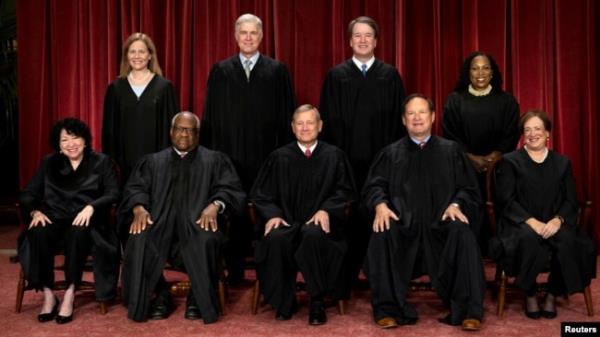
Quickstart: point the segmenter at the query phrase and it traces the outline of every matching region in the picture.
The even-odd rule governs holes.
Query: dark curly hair
[[[85,145],[84,152],[86,153],[90,151],[91,147],[92,138],[90,130],[88,126],[82,121],[76,118],[67,118],[60,120],[54,124],[50,132],[49,139],[49,143],[50,147],[54,149],[57,153],[60,152],[60,134],[63,129],[70,135],[74,135],[83,138],[86,146]]]
[[[480,56],[486,57],[489,61],[492,69],[493,75],[490,83],[492,86],[492,91],[497,92],[502,92],[502,87],[503,81],[501,73],[497,64],[493,57],[490,55],[480,51],[474,51],[465,59],[460,69],[459,78],[455,86],[454,91],[458,92],[467,90],[470,83],[471,85],[470,76],[470,71],[471,63],[475,57]]]

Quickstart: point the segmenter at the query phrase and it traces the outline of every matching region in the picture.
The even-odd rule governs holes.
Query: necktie
[[[361,66],[361,70],[363,77],[366,77],[367,70],[367,66],[366,64],[362,64]]]
[[[310,149],[306,149],[305,152],[305,156],[308,158],[310,158],[312,153],[311,154],[311,150]]]
[[[421,149],[423,149],[426,144],[426,142],[421,142],[418,144]]]
[[[244,61],[244,69],[247,79],[248,83],[249,82],[251,69],[252,61],[249,59],[248,59]]]

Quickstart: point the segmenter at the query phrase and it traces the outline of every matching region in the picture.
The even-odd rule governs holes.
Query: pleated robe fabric
[[[136,321],[146,321],[152,294],[167,260],[172,254],[174,237],[177,237],[176,246],[192,284],[192,290],[201,312],[204,323],[217,321],[219,310],[219,304],[216,290],[221,261],[220,256],[221,247],[225,240],[224,228],[225,220],[219,216],[219,230],[215,232],[202,230],[195,222],[200,217],[202,210],[215,200],[225,202],[227,214],[239,212],[244,206],[245,194],[242,190],[240,181],[230,160],[222,153],[198,147],[187,154],[183,159],[171,148],[144,157],[135,168],[125,189],[119,212],[121,225],[130,226],[133,217],[132,210],[136,205],[143,205],[149,212],[154,223],[139,235],[130,235],[125,251],[123,265],[123,299],[128,308],[128,317]]]
[[[392,221],[390,230],[371,234],[365,266],[365,272],[373,290],[372,297],[373,312],[375,321],[384,317],[405,318],[417,318],[417,313],[406,300],[409,282],[413,278],[426,274],[430,276],[434,288],[450,311],[452,324],[460,324],[464,318],[482,318],[485,283],[480,252],[473,230],[480,220],[480,197],[473,169],[457,143],[433,135],[422,149],[409,138],[405,137],[383,149],[373,163],[363,190],[363,203],[372,212],[378,203],[385,202],[399,217],[400,221]],[[468,219],[469,225],[459,221],[441,220],[443,213],[452,202],[457,202]]]
[[[295,141],[273,152],[268,158],[260,171],[251,193],[251,200],[255,205],[261,222],[261,233],[264,233],[264,225],[270,218],[281,217],[291,226],[281,226],[262,238],[256,247],[256,257],[257,271],[265,301],[284,314],[291,314],[295,297],[296,273],[300,270],[306,282],[309,295],[314,296],[330,295],[336,299],[347,296],[348,290],[343,278],[344,261],[347,248],[345,237],[347,218],[345,212],[348,205],[357,199],[350,166],[345,154],[338,148],[319,140],[310,158],[306,157]],[[329,215],[331,231],[328,235],[320,227],[312,223],[305,224],[318,210],[325,210]]]
[[[550,267],[549,291],[556,295],[569,294],[582,291],[596,275],[596,254],[593,242],[576,225],[578,207],[574,179],[569,158],[550,150],[547,157],[541,164],[532,160],[524,148],[505,155],[496,172],[496,200],[500,217],[498,223],[498,235],[501,251],[495,254],[508,275],[516,276],[515,284],[526,291],[536,287],[536,275]],[[564,219],[564,223],[554,236],[544,239],[532,230],[524,221],[532,217],[543,222],[547,222],[558,215]]]

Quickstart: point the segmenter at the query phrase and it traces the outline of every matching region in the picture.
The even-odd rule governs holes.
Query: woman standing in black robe
[[[103,151],[117,162],[121,170],[122,184],[124,184],[136,162],[144,155],[162,150],[170,144],[169,132],[171,119],[179,111],[179,107],[175,89],[171,82],[163,77],[156,53],[156,48],[151,38],[142,33],[133,33],[124,43],[119,77],[108,86],[105,96],[102,141]]]
[[[44,293],[44,302],[38,319],[41,323],[55,319],[60,324],[72,321],[73,305],[76,290],[81,281],[83,270],[87,257],[91,250],[94,256],[94,274],[96,289],[96,296],[99,301],[114,299],[117,281],[118,263],[118,241],[114,230],[107,226],[107,212],[110,206],[118,200],[118,185],[111,160],[105,155],[93,152],[90,147],[91,135],[88,126],[78,119],[68,118],[58,122],[53,126],[50,136],[50,144],[57,152],[44,158],[41,166],[20,195],[21,208],[25,218],[30,220],[28,228],[19,239],[19,256],[28,284]],[[65,278],[68,286],[59,310],[58,298],[51,292],[54,285],[54,256],[62,241],[65,258]]]
[[[499,261],[509,276],[516,276],[515,284],[526,292],[525,312],[527,317],[534,319],[542,317],[551,318],[556,317],[555,297],[560,295],[581,292],[595,276],[596,259],[594,246],[591,240],[580,232],[576,226],[577,206],[575,184],[569,159],[547,149],[546,144],[551,128],[551,122],[544,111],[532,110],[523,115],[519,124],[519,130],[523,133],[525,145],[522,149],[506,154],[496,170],[497,202],[500,208],[499,231],[498,235],[504,251]],[[550,270],[548,290],[540,310],[536,297],[537,287],[536,276],[546,268],[550,260]]]
[[[519,139],[517,127],[519,116],[519,107],[517,102],[511,94],[502,90],[502,76],[498,66],[493,57],[482,52],[477,51],[470,54],[465,60],[461,68],[459,78],[454,90],[449,96],[444,107],[442,125],[445,138],[455,141],[460,144],[478,174],[478,180],[481,194],[485,199],[487,195],[485,179],[487,170],[491,170],[504,153],[510,152],[515,149]],[[476,231],[481,247],[484,252],[487,247],[486,241],[490,236],[489,226],[485,225]],[[485,218],[483,224],[487,223]]]

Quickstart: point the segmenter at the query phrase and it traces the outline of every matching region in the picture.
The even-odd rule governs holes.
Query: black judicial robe
[[[515,99],[510,93],[493,91],[485,96],[475,96],[466,91],[452,92],[449,96],[444,107],[442,125],[445,138],[458,142],[466,152],[476,155],[486,155],[494,151],[505,153],[511,152],[516,148],[520,135],[518,130],[519,106]]]
[[[307,291],[327,293],[339,298],[346,295],[344,289],[333,288],[346,286],[337,282],[341,275],[343,260],[347,248],[344,238],[344,230],[347,220],[345,210],[348,204],[356,200],[356,194],[350,166],[346,155],[338,148],[320,140],[310,158],[306,158],[295,141],[275,150],[267,159],[261,169],[253,187],[250,199],[255,205],[261,221],[261,232],[264,232],[264,225],[270,218],[281,217],[291,226],[289,242],[293,242],[292,252],[300,244],[301,228],[319,210],[325,210],[329,213],[331,233],[327,235],[328,243],[317,247],[321,251],[316,254],[300,252],[301,248],[297,251],[295,257],[290,254],[288,264],[284,266],[277,265],[279,261],[272,260],[268,255],[273,253],[274,247],[270,247],[262,239],[256,250],[257,271],[261,280],[262,291],[266,302],[281,310],[281,302],[287,302],[287,309],[291,309],[292,299],[294,295],[297,262],[307,282]],[[289,301],[284,301],[281,297],[289,297]]]
[[[227,214],[239,212],[244,206],[245,194],[242,190],[239,180],[231,161],[223,154],[200,146],[181,159],[171,147],[159,152],[143,157],[134,170],[125,188],[122,202],[119,211],[121,225],[130,226],[133,216],[132,210],[137,205],[143,205],[151,215],[154,224],[138,235],[130,235],[125,252],[123,264],[123,299],[128,308],[128,314],[131,319],[138,321],[145,321],[149,307],[149,301],[167,260],[170,256],[174,237],[177,236],[177,245],[187,272],[191,280],[193,293],[199,306],[204,322],[212,322],[217,320],[219,306],[215,289],[218,281],[218,270],[220,246],[224,240],[222,229],[225,224],[224,219],[219,219],[219,229],[216,233],[204,231],[194,222],[200,217],[202,210],[215,200],[220,200],[225,203]]]
[[[291,138],[289,123],[296,104],[292,84],[288,70],[282,63],[261,54],[252,70],[248,81],[239,58],[239,53],[230,58],[217,63],[212,67],[208,80],[201,134],[201,144],[211,149],[226,153],[232,160],[241,179],[245,191],[249,191],[260,167],[264,160],[272,151],[288,142]]]
[[[346,152],[353,168],[358,186],[362,186],[373,158],[383,147],[395,141],[405,134],[405,128],[401,125],[402,105],[405,94],[403,83],[398,72],[395,68],[376,59],[364,78],[358,66],[350,59],[329,70],[322,87],[320,102],[320,112],[324,123],[323,134],[322,138]]]
[[[95,283],[96,298],[101,302],[115,298],[118,275],[119,261],[119,244],[116,233],[116,228],[110,226],[108,219],[108,212],[112,204],[117,202],[119,195],[118,185],[110,158],[103,154],[91,151],[84,153],[84,157],[77,170],[73,170],[67,157],[58,153],[49,155],[44,158],[40,167],[20,194],[20,202],[23,218],[27,220],[26,226],[31,220],[30,213],[34,210],[39,210],[47,216],[51,221],[72,220],[85,206],[90,205],[94,207],[94,213],[91,220],[90,230],[93,243],[92,254],[94,261],[93,268]],[[19,258],[27,277],[38,273],[32,272],[39,269],[29,251],[29,241],[22,235],[19,240]],[[37,284],[36,280],[29,280],[31,284]]]
[[[138,98],[126,78],[118,78],[108,86],[104,101],[104,111],[102,135],[102,144],[103,152],[107,154],[117,162],[121,170],[122,184],[124,185],[128,176],[137,162],[143,155],[159,151],[170,145],[170,138],[169,134],[171,120],[174,115],[179,112],[179,106],[175,89],[171,82],[158,75],[154,75],[140,97]]]
[[[453,323],[459,323],[467,316],[480,319],[483,314],[483,299],[485,284],[480,252],[471,227],[476,227],[480,219],[479,211],[481,201],[474,172],[468,160],[457,143],[433,135],[422,150],[409,137],[405,137],[383,149],[375,158],[363,190],[363,202],[370,211],[374,211],[375,206],[384,201],[399,218],[400,222],[392,221],[390,230],[382,233],[372,233],[369,245],[365,269],[373,290],[373,305],[375,320],[386,316],[397,317],[416,317],[416,312],[405,300],[410,279],[426,273],[430,276],[434,288],[450,309]],[[469,220],[469,225],[456,221],[442,221],[441,216],[452,202],[457,202]]]
[[[541,164],[532,160],[525,149],[520,149],[504,156],[496,171],[496,195],[499,214],[498,229],[498,237],[502,243],[503,255],[499,259],[509,275],[516,276],[516,284],[525,290],[535,283],[536,276],[547,267],[551,255],[558,259],[559,272],[564,282],[564,292],[568,293],[581,292],[596,275],[596,255],[592,241],[579,230],[576,225],[578,207],[574,179],[569,158],[550,150],[547,157]],[[535,233],[535,240],[522,245],[522,237],[534,231],[524,222],[531,217],[543,222],[547,222],[557,215],[564,219],[564,223],[555,235],[545,240]]]

